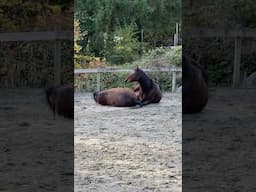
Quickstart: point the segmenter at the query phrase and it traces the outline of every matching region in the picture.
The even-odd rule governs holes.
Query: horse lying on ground
[[[100,104],[102,105],[106,105],[120,107],[129,107],[138,105],[142,107],[142,103],[138,100],[136,94],[131,89],[125,88],[113,88],[99,92],[94,92],[93,95],[95,102]]]
[[[132,74],[129,75],[125,81],[127,83],[133,82],[136,81],[140,84],[134,88],[134,92],[135,92],[138,98],[143,104],[144,105],[152,103],[159,103],[162,97],[162,94],[159,85],[157,84],[144,73],[144,71],[143,71],[137,67]]]
[[[47,102],[51,110],[53,111],[54,115],[58,114],[65,117],[65,118],[74,119],[74,89],[73,85],[67,85],[63,86],[51,86],[46,88],[45,93],[46,91],[46,96]]]
[[[183,68],[182,81],[182,111],[184,114],[189,113],[198,113],[202,111],[206,105],[208,101],[208,90],[207,81],[208,83],[207,75],[205,71],[193,58],[189,58],[185,56],[183,56],[183,60],[182,64]]]

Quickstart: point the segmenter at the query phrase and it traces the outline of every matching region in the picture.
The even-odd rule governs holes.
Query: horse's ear
[[[137,70],[139,70],[139,66],[137,64],[136,69]]]

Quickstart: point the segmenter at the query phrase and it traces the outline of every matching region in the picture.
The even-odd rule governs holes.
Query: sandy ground
[[[165,93],[163,98],[159,104],[152,104],[139,109],[109,107],[96,104],[93,99],[91,93],[77,93],[75,96],[75,192],[140,192],[145,191],[181,192],[181,128],[181,94]]]
[[[166,94],[160,104],[147,106],[140,109],[116,108],[99,106],[95,104],[90,95],[86,94],[76,94],[75,145],[75,191],[105,192],[140,191],[181,191],[181,129],[180,96],[173,94]],[[252,89],[247,90],[243,89],[235,90],[225,88],[221,89],[211,89],[209,102],[205,110],[200,114],[183,116],[183,167],[184,181],[189,183],[190,188],[184,191],[255,191],[256,155],[255,150],[256,142],[256,106],[255,102],[256,90]],[[0,162],[0,191],[17,191],[21,192],[48,191],[72,191],[73,185],[72,167],[73,163],[73,122],[62,118],[54,119],[45,102],[42,90],[2,90],[0,92],[0,147],[1,151]],[[215,181],[214,185],[210,181]]]
[[[256,153],[255,149],[256,143],[256,105],[255,101],[256,95],[256,89],[241,89],[219,88],[209,90],[209,102],[203,113],[192,115],[184,115],[182,128],[183,136],[183,175],[184,191],[206,192],[229,191],[256,191],[255,183],[256,163],[255,165]]]
[[[0,191],[7,192],[38,192],[55,191],[68,192],[72,191],[73,185],[73,121],[59,117],[55,120],[45,101],[44,91],[38,89],[0,89],[0,148],[1,152],[0,159]]]

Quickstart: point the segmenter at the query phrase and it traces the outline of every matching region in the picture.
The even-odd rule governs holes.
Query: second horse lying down
[[[135,106],[137,105],[142,106],[142,105],[141,101],[137,98],[136,94],[130,89],[126,88],[114,88],[106,90],[99,92],[94,92],[93,95],[95,102],[100,104],[103,105],[108,105],[118,107],[128,107]]]
[[[127,107],[139,105],[141,107],[148,104],[153,103],[159,103],[162,97],[162,95],[159,86],[151,79],[140,69],[137,67],[132,74],[128,76],[125,82],[128,83],[136,81],[139,83],[133,90],[126,88],[114,88],[102,91],[103,92],[94,92],[93,96],[96,103],[98,103],[102,105],[107,105],[119,107]]]

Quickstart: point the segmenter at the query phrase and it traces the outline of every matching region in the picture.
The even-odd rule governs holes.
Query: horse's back
[[[154,90],[153,88],[154,93],[154,97],[152,101],[154,103],[159,103],[160,102],[162,98],[162,94],[160,88],[158,84],[154,83]]]
[[[70,86],[67,86],[60,90],[59,99],[59,112],[63,115],[70,118],[73,118],[74,114],[74,88]]]
[[[127,88],[113,88],[106,90],[102,91],[99,95],[98,103],[102,105],[108,105],[112,106],[121,107],[135,106],[138,102],[136,95],[133,91]]]
[[[183,113],[198,113],[202,111],[206,105],[208,101],[208,87],[206,81],[206,73],[200,68],[194,65],[189,63],[185,63],[184,66],[183,82],[182,97],[182,109]]]
[[[153,82],[151,87],[148,92],[144,92],[142,91],[144,90],[140,89],[139,95],[143,95],[140,97],[142,98],[142,102],[154,103],[158,103],[160,102],[162,98],[162,94],[160,88],[158,84],[152,81]]]
[[[70,85],[65,85],[63,86],[56,86],[48,87],[46,90],[46,94],[48,103],[51,109],[52,110],[60,115],[61,115],[67,118],[73,118],[74,116],[74,88]]]

